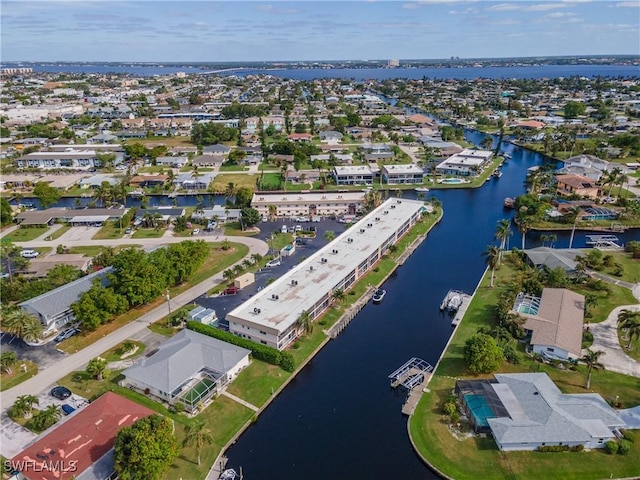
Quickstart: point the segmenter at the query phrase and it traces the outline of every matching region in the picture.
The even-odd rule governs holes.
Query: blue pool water
[[[464,395],[465,401],[470,411],[474,418],[474,423],[479,427],[488,427],[487,418],[495,418],[495,414],[491,408],[487,403],[486,399],[482,395],[472,394]]]

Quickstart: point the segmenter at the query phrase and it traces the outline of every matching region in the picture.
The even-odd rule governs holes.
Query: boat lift
[[[618,237],[614,235],[586,235],[586,244],[598,249],[607,250],[621,250],[623,247],[618,243],[619,241]]]
[[[429,363],[417,357],[413,357],[387,377],[391,380],[391,385],[394,389],[399,386],[403,386],[410,391],[424,382],[425,378],[425,374],[432,372],[433,368]]]

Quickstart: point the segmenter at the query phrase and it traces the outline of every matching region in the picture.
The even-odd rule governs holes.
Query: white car
[[[23,258],[34,258],[38,257],[40,253],[37,251],[32,249],[28,249],[26,250],[22,250],[20,254]]]
[[[197,228],[196,228],[192,231],[192,235],[198,235],[200,232],[201,231]]]
[[[268,267],[274,267],[279,266],[281,265],[281,261],[280,258],[276,258],[276,259],[270,261],[265,265]]]
[[[262,216],[261,220],[263,221],[261,222],[266,222],[268,221],[268,217],[266,216]]]

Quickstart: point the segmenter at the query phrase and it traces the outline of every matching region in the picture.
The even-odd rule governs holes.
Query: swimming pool
[[[479,428],[488,427],[487,418],[495,418],[496,416],[492,408],[488,405],[487,400],[484,396],[476,394],[466,394],[464,396],[465,402],[474,419],[475,426]]]
[[[440,179],[440,183],[445,184],[460,184],[467,183],[467,181],[463,179],[457,178],[446,178],[441,180]]]
[[[538,313],[538,308],[533,305],[529,305],[523,304],[518,307],[517,311],[520,313],[528,314],[533,315],[537,315]]]

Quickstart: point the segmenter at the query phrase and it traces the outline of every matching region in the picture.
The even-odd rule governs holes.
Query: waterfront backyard
[[[443,405],[452,393],[456,379],[473,377],[468,372],[463,356],[464,343],[481,327],[494,327],[498,324],[495,308],[500,295],[507,290],[509,281],[517,275],[517,270],[505,260],[496,274],[495,287],[490,287],[489,274],[485,274],[471,304],[440,361],[429,385],[409,423],[410,436],[418,454],[439,471],[452,478],[459,480],[478,478],[479,471],[485,479],[517,479],[532,478],[532,472],[538,472],[548,479],[591,479],[635,477],[640,473],[640,446],[633,442],[630,455],[610,455],[603,449],[584,452],[547,453],[537,452],[501,452],[491,437],[473,435],[463,424],[460,428],[451,426],[448,416],[443,413]],[[519,364],[506,363],[495,373],[546,372],[564,393],[585,393],[589,391],[600,393],[606,401],[618,401],[624,409],[640,404],[640,379],[603,370],[593,371],[590,390],[585,390],[586,366],[580,365],[575,369],[561,369],[546,363],[541,363],[524,354],[523,346],[512,340],[512,346],[517,349]],[[621,300],[628,300],[628,295],[611,285],[611,295]],[[608,312],[594,312],[592,322],[602,321]],[[487,378],[491,375],[479,375],[472,378]]]

